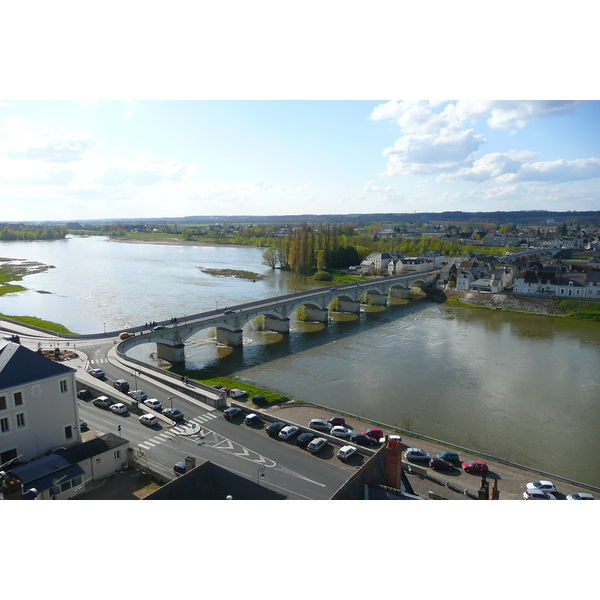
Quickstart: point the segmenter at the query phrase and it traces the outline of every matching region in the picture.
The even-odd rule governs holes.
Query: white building
[[[56,447],[66,447],[81,442],[76,393],[75,370],[13,342],[0,342],[0,465],[18,457],[20,461],[26,462],[41,456],[47,451]]]

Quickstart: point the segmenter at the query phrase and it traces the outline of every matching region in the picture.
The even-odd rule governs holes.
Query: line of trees
[[[52,227],[25,227],[21,226],[16,228],[6,226],[0,229],[0,240],[4,241],[19,240],[41,240],[64,239],[68,233],[67,227],[63,225],[64,226]]]

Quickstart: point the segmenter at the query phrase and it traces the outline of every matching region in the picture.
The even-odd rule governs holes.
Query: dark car
[[[183,414],[179,409],[175,408],[167,408],[162,411],[162,414],[166,416],[168,418],[176,422],[178,422],[184,419],[184,415]]]
[[[185,474],[186,472],[186,463],[183,461],[176,463],[173,468],[174,472],[178,475]]]
[[[277,437],[279,433],[283,428],[287,426],[287,423],[281,422],[274,422],[269,425],[266,429],[266,431],[269,435],[273,437]]]
[[[307,447],[310,442],[315,438],[315,434],[308,432],[299,435],[296,439],[296,443],[299,447],[303,447],[303,448]]]
[[[80,399],[87,399],[91,397],[91,393],[87,390],[86,389],[82,389],[77,392],[77,398]]]
[[[438,470],[445,470],[447,471],[454,470],[454,466],[449,462],[443,459],[436,456],[431,458],[429,462],[429,466],[433,469]]]
[[[260,404],[265,402],[266,400],[264,396],[262,395],[254,395],[251,399],[254,404]]]
[[[484,473],[488,472],[488,468],[487,464],[483,461],[473,461],[469,462],[465,462],[461,464],[465,472],[470,473]]]
[[[343,417],[335,416],[337,417],[332,417],[328,419],[327,418],[327,422],[331,424],[333,426],[345,426],[345,420]]]
[[[224,387],[218,384],[215,384],[211,385],[212,388],[217,389],[222,389],[220,388]]]
[[[80,418],[79,421],[80,429],[81,431],[86,430],[88,429],[88,425],[84,420]]]
[[[223,314],[232,314],[234,311],[230,309],[228,309],[223,311]]]
[[[238,407],[230,407],[224,411],[224,415],[225,419],[230,420],[242,412],[242,409]]]
[[[435,457],[440,458],[448,462],[452,463],[456,463],[460,462],[458,453],[451,451],[444,451],[446,452],[438,453]]]
[[[130,388],[129,387],[129,383],[125,380],[121,379],[114,381],[113,386],[114,388],[124,393],[128,393]]]
[[[351,442],[366,446],[379,446],[379,440],[372,437],[368,435],[362,433],[358,433],[352,435],[350,439]]]

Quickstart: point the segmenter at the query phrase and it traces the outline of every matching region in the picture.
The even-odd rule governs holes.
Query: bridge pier
[[[387,303],[387,296],[380,294],[368,294],[368,292],[365,296],[365,303],[380,306],[385,306]]]
[[[185,348],[184,344],[169,345],[163,343],[157,342],[157,357],[168,362],[172,363],[185,362]]]
[[[289,323],[290,319],[286,318],[282,319],[270,316],[271,315],[265,315],[264,326],[266,330],[274,331],[281,333],[289,333]]]
[[[400,298],[409,299],[410,297],[410,289],[395,288],[391,288],[389,293],[390,297],[395,298]]]
[[[328,321],[328,309],[313,308],[304,306],[306,317],[308,321],[314,321],[318,322],[327,323]]]
[[[230,346],[239,346],[243,345],[243,333],[242,329],[232,330],[216,327],[216,338],[218,343]]]
[[[360,301],[347,300],[339,298],[338,301],[338,306],[337,310],[340,312],[345,312],[359,314],[360,312]]]

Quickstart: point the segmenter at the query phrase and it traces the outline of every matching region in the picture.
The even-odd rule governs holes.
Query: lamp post
[[[167,401],[171,401],[171,403],[170,408],[173,409],[173,402],[172,402],[174,398],[174,396],[172,396],[167,398]]]
[[[106,325],[107,324],[103,323],[104,327],[104,333],[106,336]]]

